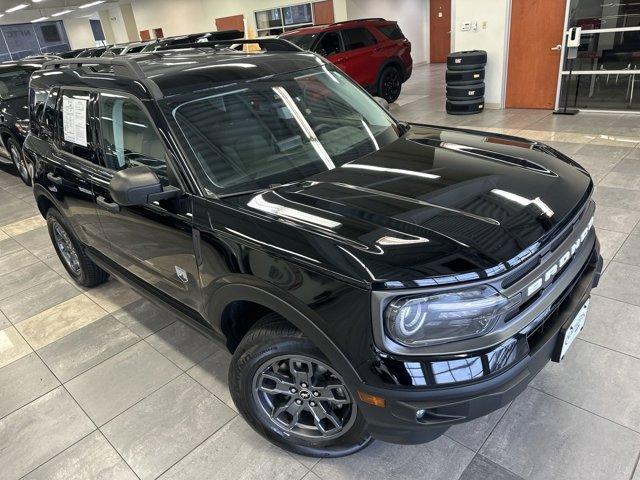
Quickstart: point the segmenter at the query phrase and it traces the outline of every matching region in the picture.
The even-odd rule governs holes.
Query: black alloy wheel
[[[400,71],[395,67],[387,67],[382,73],[379,84],[378,95],[386,100],[387,102],[392,103],[397,100],[400,95],[402,82]]]
[[[31,175],[29,165],[24,156],[21,148],[17,141],[12,138],[7,142],[7,148],[10,156],[15,168],[23,182],[28,186],[31,186]]]
[[[278,428],[293,435],[308,439],[329,439],[336,438],[348,431],[355,420],[357,408],[338,374],[323,362],[307,356],[299,355],[285,356],[268,359],[254,374],[254,397],[268,420]]]

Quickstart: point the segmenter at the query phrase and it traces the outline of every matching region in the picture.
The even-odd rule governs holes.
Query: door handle
[[[120,206],[116,203],[109,202],[102,196],[98,196],[96,199],[97,204],[102,208],[112,213],[116,213],[120,212]]]
[[[62,185],[63,181],[62,177],[56,176],[51,172],[50,171],[47,175],[47,177],[53,184],[58,185]]]
[[[556,45],[555,47],[551,47],[551,50],[556,51],[560,51],[562,49],[562,45],[560,44]]]

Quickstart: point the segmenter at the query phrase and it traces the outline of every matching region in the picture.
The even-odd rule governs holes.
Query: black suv
[[[398,443],[418,443],[434,439],[454,424],[482,416],[512,400],[550,359],[559,361],[583,325],[590,292],[599,279],[602,262],[593,225],[593,184],[585,169],[547,145],[514,137],[427,125],[401,123],[330,63],[283,40],[258,40],[263,52],[246,53],[217,46],[90,60],[75,59],[50,62],[32,76],[32,131],[24,146],[34,165],[34,194],[60,258],[69,274],[82,286],[91,287],[114,275],[233,352],[228,384],[239,411],[257,431],[280,446],[307,456],[338,456],[356,452],[375,438]]]
[[[29,87],[29,78],[32,72],[41,68],[45,59],[39,58],[0,63],[0,156],[0,164],[8,164],[13,165],[26,185],[31,185],[30,167],[22,154],[22,146],[29,129],[28,99]]]

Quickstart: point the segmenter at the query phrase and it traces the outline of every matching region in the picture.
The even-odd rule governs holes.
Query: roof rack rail
[[[330,26],[345,24],[358,22],[367,21],[387,21],[387,20],[381,17],[373,17],[369,18],[365,18],[348,20],[336,22],[329,24]]]
[[[43,70],[49,70],[58,69],[62,66],[76,67],[80,68],[84,66],[101,65],[112,66],[115,74],[126,77],[139,80],[146,79],[146,76],[137,62],[125,57],[78,57],[67,59],[56,59],[45,62],[42,67]]]
[[[189,48],[218,48],[241,44],[257,44],[263,50],[269,52],[299,52],[303,50],[288,40],[276,38],[259,38],[255,39],[242,39],[216,40],[205,42],[199,42],[183,44],[163,46],[157,49],[160,51],[186,49]]]

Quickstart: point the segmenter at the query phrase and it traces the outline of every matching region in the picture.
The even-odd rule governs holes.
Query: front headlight
[[[508,299],[489,286],[482,286],[423,296],[402,297],[392,301],[386,308],[384,313],[385,329],[390,338],[403,345],[410,347],[431,345],[466,339],[486,334],[500,321],[504,320],[518,306],[519,298]]]

